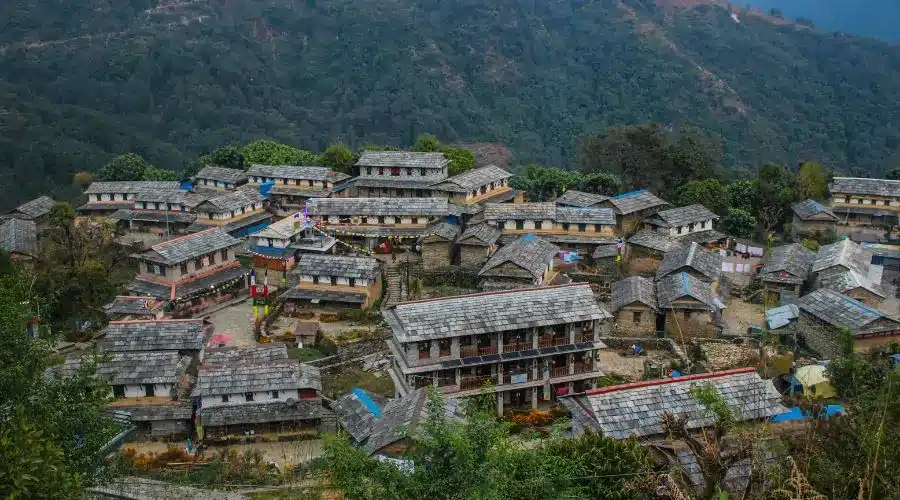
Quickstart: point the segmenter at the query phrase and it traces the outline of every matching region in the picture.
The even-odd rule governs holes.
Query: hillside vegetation
[[[881,42],[835,36],[741,12],[738,24],[722,6],[706,5],[674,10],[647,0],[305,0],[141,0],[69,2],[65,6],[30,0],[0,4],[0,161],[4,185],[13,188],[12,204],[54,185],[58,195],[68,188],[74,171],[95,171],[117,154],[135,152],[157,167],[178,170],[217,147],[268,138],[320,153],[329,143],[410,145],[421,133],[433,133],[445,142],[485,141],[505,143],[514,153],[513,164],[574,165],[581,138],[613,125],[655,122],[670,130],[692,125],[721,140],[727,164],[756,166],[769,161],[792,163],[809,159],[843,171],[880,172],[898,163],[900,96],[900,50]]]

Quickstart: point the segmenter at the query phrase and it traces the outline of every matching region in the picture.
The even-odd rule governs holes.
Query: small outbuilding
[[[658,328],[657,321],[658,306],[655,285],[651,280],[638,276],[631,276],[620,281],[613,283],[611,288],[612,312],[615,319],[616,335],[626,337],[655,337]]]

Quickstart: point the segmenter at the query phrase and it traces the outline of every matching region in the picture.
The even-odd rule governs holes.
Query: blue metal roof
[[[647,191],[646,189],[639,189],[641,190],[637,190],[629,192],[614,196],[613,198],[616,199],[620,199],[629,198],[635,196],[636,196]]]
[[[361,389],[357,388],[352,388],[351,392],[356,395],[359,400],[376,418],[380,418],[382,413],[381,409],[375,401],[373,401],[367,392]]]

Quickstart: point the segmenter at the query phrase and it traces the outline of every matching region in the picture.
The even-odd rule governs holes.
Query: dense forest
[[[613,125],[657,122],[668,131],[693,126],[721,141],[726,165],[794,164],[811,159],[838,171],[880,173],[898,164],[900,135],[895,122],[900,113],[900,50],[882,42],[829,34],[742,11],[737,23],[725,8],[709,5],[669,11],[652,0],[355,0],[246,0],[241,2],[149,0],[71,2],[60,5],[32,0],[0,4],[0,176],[11,193],[6,206],[51,188],[58,196],[73,191],[72,173],[97,170],[117,154],[136,153],[158,168],[180,170],[214,148],[268,138],[313,151],[323,151],[328,144],[388,144],[408,148],[421,133],[432,133],[446,142],[481,140],[507,143],[515,152],[514,164],[535,163],[567,168],[574,165],[583,139]]]

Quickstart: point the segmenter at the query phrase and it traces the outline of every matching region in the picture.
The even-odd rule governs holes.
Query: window
[[[298,391],[299,399],[304,400],[315,399],[317,396],[315,389],[301,389]]]
[[[694,231],[694,224],[692,223],[691,222],[688,226],[688,231],[690,232]]]
[[[424,168],[420,168],[420,174],[421,176],[425,176],[426,174],[426,169]]]
[[[439,349],[439,356],[450,356],[451,352],[451,340],[447,339],[443,339],[438,341]]]
[[[378,216],[378,223],[380,224],[384,224],[385,222],[385,217],[383,216]]]
[[[355,278],[349,278],[348,281],[350,287],[355,287],[356,283],[356,282]]]
[[[215,265],[216,263],[215,253],[211,253],[213,254],[209,254],[209,257],[210,265]]]
[[[419,222],[419,217],[412,217],[412,223],[414,224],[418,224]]]
[[[372,175],[372,167],[366,167],[366,171],[367,175]]]
[[[383,167],[379,167],[379,175],[384,175],[384,169]]]
[[[595,232],[602,232],[603,226],[600,224],[595,224],[594,226]]]
[[[888,206],[890,205],[890,201],[888,200],[884,200],[883,203],[884,206]]]
[[[689,320],[691,317],[691,311],[684,311],[683,316],[685,320]]]
[[[228,403],[229,401],[229,396],[226,394],[225,394],[221,396],[221,402],[224,403]]]
[[[188,274],[188,267],[187,262],[185,262],[180,265],[180,271],[182,275],[187,274]]]
[[[844,200],[845,203],[849,203],[851,202],[851,198],[848,196],[846,196]]]
[[[319,284],[319,276],[314,275],[312,278],[314,284]]]
[[[406,168],[406,172],[407,176],[411,176],[413,175],[412,168]]]
[[[124,386],[120,385],[113,385],[112,388],[114,397],[118,398],[122,398],[125,397],[125,393]]]
[[[194,269],[197,270],[201,269],[203,267],[201,258],[198,258],[194,260]]]
[[[145,396],[148,397],[154,397],[155,395],[155,389],[154,384],[145,384],[144,386]]]
[[[516,229],[519,230],[523,230],[524,228],[524,221],[520,220],[517,220],[516,223]]]
[[[418,357],[420,359],[428,359],[430,356],[430,342],[418,342],[418,352],[419,350]]]
[[[586,224],[578,224],[578,232],[585,232],[586,230]]]
[[[415,191],[416,197],[421,197],[423,196],[422,191],[421,189],[416,189]]]
[[[570,227],[570,224],[568,223],[563,223],[562,226],[562,228],[564,231],[568,231]]]
[[[861,204],[863,203],[863,199],[858,199],[857,202],[857,204]]]
[[[164,266],[160,264],[156,266],[156,273],[162,276],[163,275],[165,275],[165,266]]]
[[[220,251],[220,255],[223,262],[228,260],[228,251],[227,249],[223,249],[221,250]]]
[[[638,324],[641,322],[641,318],[642,314],[641,312],[633,312],[633,323]]]
[[[309,187],[313,187],[313,180],[308,180],[308,185]]]
[[[279,391],[275,390],[274,389],[271,393],[272,400],[273,399],[279,399],[280,395],[279,396]]]
[[[97,201],[97,202],[101,201],[101,196],[100,194],[96,194],[95,197],[95,201]]]
[[[330,278],[330,282],[332,286],[337,285],[337,279],[335,276],[331,276]]]
[[[246,402],[250,402],[254,401],[254,396],[252,392],[249,392],[245,393],[245,400]]]
[[[684,227],[679,226],[677,229],[677,234],[682,234],[683,228]]]
[[[401,172],[399,167],[393,167],[392,169],[391,167],[390,175],[393,176],[400,176]]]
[[[535,229],[540,230],[542,229],[543,223],[542,221],[536,221],[535,224]]]

